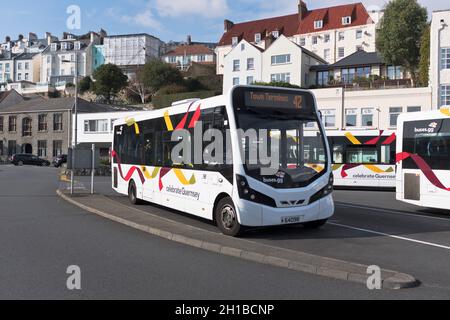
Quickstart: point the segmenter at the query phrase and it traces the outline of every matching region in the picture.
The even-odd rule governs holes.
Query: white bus
[[[397,167],[397,199],[418,206],[450,210],[450,109],[441,109],[440,111],[426,112],[401,115],[398,120],[397,161],[399,163]]]
[[[352,187],[385,188],[394,189],[396,186],[396,166],[395,162],[396,150],[396,132],[391,130],[368,130],[360,131],[356,130],[350,131],[332,131],[328,130],[326,134],[328,139],[332,155],[332,165],[334,176],[334,185],[337,187]]]
[[[309,91],[255,86],[236,86],[226,95],[206,99],[176,103],[170,108],[148,112],[133,119],[117,120],[115,124],[112,157],[113,189],[121,194],[128,195],[133,204],[146,201],[214,221],[225,235],[235,236],[241,234],[246,228],[287,224],[302,224],[308,228],[320,228],[334,214],[333,191],[333,179],[330,154],[328,144],[316,105],[315,97]],[[192,143],[192,149],[203,151],[201,158],[191,162],[175,160],[172,154],[181,138],[172,139],[178,131],[191,133],[188,144]],[[254,151],[261,155],[264,140],[270,141],[271,156],[275,155],[279,159],[273,172],[269,175],[264,171],[269,165],[258,157],[257,161],[249,162],[249,155]],[[222,132],[228,143],[223,143],[222,150],[213,150],[201,135],[197,136],[199,129],[206,135],[211,128]],[[207,156],[218,152],[223,153],[223,161],[206,160]],[[238,132],[247,132],[254,129],[256,136],[240,136]]]

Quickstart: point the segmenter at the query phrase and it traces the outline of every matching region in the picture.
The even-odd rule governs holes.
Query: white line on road
[[[389,213],[399,215],[414,217],[431,219],[443,221],[450,222],[450,216],[449,218],[445,218],[430,216],[404,212],[395,210],[386,209],[370,207],[371,206],[355,205],[340,202],[336,202],[336,205],[345,207],[363,209],[380,212],[383,213]]]
[[[349,229],[360,231],[368,233],[375,234],[392,238],[400,240],[412,242],[424,245],[431,246],[443,249],[450,250],[450,246],[446,246],[429,242],[422,241],[414,239],[398,236],[372,230],[354,227],[331,222],[327,224],[331,225]]]

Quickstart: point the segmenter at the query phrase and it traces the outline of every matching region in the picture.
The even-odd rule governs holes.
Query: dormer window
[[[63,42],[62,45],[62,50],[65,51],[67,50],[67,46],[68,47],[66,42]]]
[[[79,51],[81,48],[81,44],[78,40],[77,43],[76,41],[74,45],[75,49],[75,50]]]
[[[51,51],[57,51],[57,43],[52,43],[51,46]]]
[[[352,19],[351,16],[345,16],[347,17],[343,17],[342,20],[342,25],[350,25],[352,23]]]
[[[279,31],[274,31],[273,30],[272,35],[274,38],[278,38],[279,36]]]
[[[237,45],[238,43],[238,37],[232,37],[232,43],[233,47]]]
[[[314,28],[317,29],[322,29],[323,27],[323,20],[317,20],[315,21],[314,22]]]
[[[261,33],[256,33],[255,36],[255,43],[259,44],[261,41]]]

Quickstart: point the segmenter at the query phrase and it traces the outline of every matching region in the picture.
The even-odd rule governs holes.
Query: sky
[[[6,5],[2,5],[2,20],[0,24],[0,43],[8,36],[16,40],[20,33],[26,36],[32,31],[42,38],[47,31],[59,37],[66,31],[76,34],[82,34],[89,31],[98,31],[102,28],[111,35],[118,34],[146,32],[153,35],[166,42],[170,40],[180,41],[185,40],[187,35],[192,35],[193,41],[218,42],[223,32],[223,20],[227,19],[238,22],[295,13],[297,9],[298,0],[105,0],[23,0],[19,1],[8,1]],[[360,0],[306,0],[308,8],[312,9],[355,2]],[[418,0],[422,5],[427,7],[429,11],[443,9],[450,9],[450,5],[445,5],[443,0]],[[361,0],[369,8],[383,7],[387,0]]]

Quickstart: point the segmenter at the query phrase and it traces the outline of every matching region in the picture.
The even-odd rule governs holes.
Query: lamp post
[[[78,142],[77,140],[78,136],[78,52],[76,52],[75,55],[75,61],[68,60],[64,60],[61,62],[66,63],[75,63],[75,70],[74,74],[75,78],[75,92],[74,113],[75,117],[74,122],[74,134],[72,146],[71,162],[72,162],[71,178],[71,182],[70,189],[71,194],[74,194],[74,179],[75,161],[76,157],[75,156],[76,149]]]

